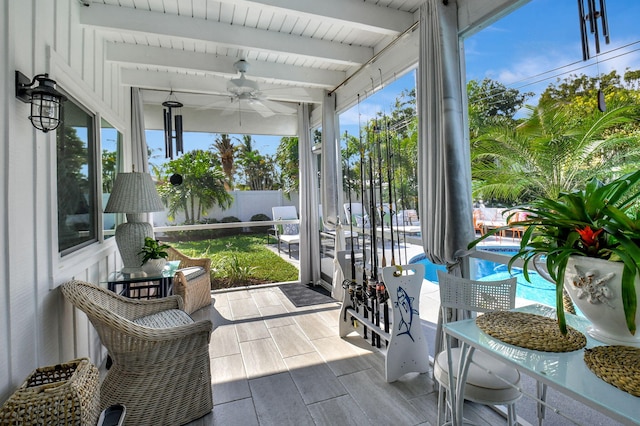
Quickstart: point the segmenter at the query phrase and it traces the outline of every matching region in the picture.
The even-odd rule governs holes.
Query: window
[[[58,250],[64,256],[97,240],[97,228],[96,165],[96,152],[95,115],[89,112],[69,96],[64,103],[62,122],[57,131],[57,188],[58,216]]]
[[[118,168],[118,151],[122,146],[123,135],[107,121],[102,118],[100,133],[102,173],[102,208],[106,206],[110,194],[112,190]],[[116,213],[104,213],[103,218],[104,239],[113,237],[117,223]]]

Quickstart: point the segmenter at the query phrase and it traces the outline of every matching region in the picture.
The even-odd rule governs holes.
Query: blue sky
[[[576,0],[533,0],[524,6],[465,40],[465,60],[467,79],[481,80],[488,77],[523,92],[534,92],[539,95],[549,84],[573,74],[585,74],[595,76],[598,72],[607,73],[616,68],[621,76],[627,68],[634,70],[640,69],[640,33],[638,21],[640,17],[640,0],[607,0],[607,7],[611,43],[607,46],[601,38],[601,53],[596,61],[592,37],[590,36],[592,60],[582,62],[577,6]],[[388,113],[400,91],[414,87],[415,82],[414,71],[386,84],[384,88],[369,98],[360,101],[359,114],[356,106],[340,115],[342,133],[346,129],[351,134],[358,134],[358,122],[364,123],[378,112]],[[189,150],[197,148],[207,149],[213,142],[216,135],[204,134],[185,134],[185,148]],[[255,147],[263,154],[273,155],[281,137],[254,135]],[[147,141],[151,149],[163,147],[164,142],[160,131],[147,132]],[[537,96],[528,101],[535,104]]]

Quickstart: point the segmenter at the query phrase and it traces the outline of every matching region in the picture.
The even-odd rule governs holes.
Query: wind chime
[[[599,0],[599,11],[596,7],[596,0],[578,0],[579,21],[580,25],[582,53],[584,62],[590,59],[590,51],[589,46],[588,33],[593,34],[595,43],[596,61],[597,56],[600,52],[600,32],[604,38],[605,44],[609,44],[610,41],[605,0]],[[606,112],[606,107],[604,95],[600,87],[598,90],[598,109],[602,112]],[[598,20],[600,20],[601,29],[598,28]],[[590,28],[587,31],[587,22]]]
[[[163,108],[164,124],[165,146],[165,158],[174,159],[174,154],[183,153],[183,127],[181,109],[184,105],[178,101],[172,91],[167,99],[167,100],[162,103]],[[174,140],[175,142],[175,150],[174,147]]]

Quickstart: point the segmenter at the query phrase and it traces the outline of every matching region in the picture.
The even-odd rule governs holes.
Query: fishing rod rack
[[[344,293],[339,322],[339,336],[344,337],[355,332],[371,343],[374,347],[379,348],[385,359],[385,381],[392,382],[409,372],[425,373],[429,371],[429,357],[428,346],[422,328],[419,312],[420,292],[424,275],[424,266],[419,263],[405,266],[390,266],[381,269],[382,282],[374,282],[369,280],[363,285],[362,279],[348,279],[343,282]],[[339,262],[345,272],[344,266],[347,252],[338,252]],[[364,266],[358,265],[361,273]]]
[[[349,277],[341,283],[334,283],[335,287],[342,285],[343,299],[339,323],[339,336],[344,337],[355,331],[367,340],[385,356],[385,378],[387,382],[392,382],[409,372],[425,373],[429,371],[429,354],[419,315],[420,292],[424,275],[424,264],[396,266],[394,228],[394,210],[398,200],[397,188],[392,183],[396,179],[402,179],[402,172],[396,175],[397,165],[392,146],[394,141],[398,143],[397,138],[391,138],[389,120],[384,116],[382,120],[375,119],[367,131],[367,143],[363,139],[361,130],[358,141],[359,163],[351,163],[351,157],[347,158],[344,175],[348,194],[347,210],[351,244],[348,262],[346,251],[338,251],[336,255],[344,277]],[[354,248],[354,208],[359,204],[361,208],[362,228],[356,231],[362,236],[361,252],[356,256]],[[391,266],[387,266],[385,218],[388,214]],[[361,202],[354,204],[354,191]],[[397,244],[398,254],[400,250],[399,231]],[[400,190],[400,197],[405,200],[404,192]],[[367,209],[370,214],[365,221]]]

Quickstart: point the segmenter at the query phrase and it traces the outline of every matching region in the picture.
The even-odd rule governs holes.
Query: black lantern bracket
[[[67,98],[63,94],[56,90],[56,81],[49,78],[47,73],[35,75],[33,79],[30,79],[25,75],[16,69],[15,74],[15,92],[16,98],[25,103],[31,103],[31,114],[29,117],[34,127],[45,132],[56,129],[60,123],[62,104]],[[37,82],[38,86],[34,87]]]

